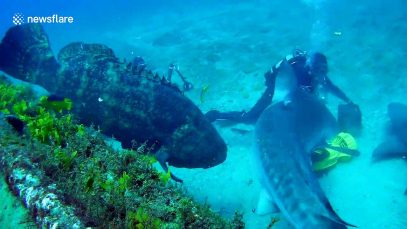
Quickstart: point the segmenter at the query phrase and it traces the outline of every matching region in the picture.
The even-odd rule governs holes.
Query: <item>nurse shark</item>
[[[291,224],[296,228],[345,228],[352,225],[348,224],[337,215],[322,189],[312,169],[311,162],[311,153],[313,148],[324,143],[325,139],[329,139],[337,133],[338,127],[335,119],[323,103],[314,96],[299,89],[289,94],[287,100],[269,106],[260,117],[255,128],[255,140],[256,144],[255,157],[259,171],[260,179],[263,187],[256,213],[264,214],[276,211],[281,211]]]
[[[407,160],[407,105],[399,103],[390,103],[387,108],[388,112],[387,112],[390,119],[390,123],[387,136],[384,142],[378,145],[378,146],[374,151],[372,155],[373,161],[378,161],[390,159],[398,159],[396,158]],[[403,194],[407,195],[407,188]]]

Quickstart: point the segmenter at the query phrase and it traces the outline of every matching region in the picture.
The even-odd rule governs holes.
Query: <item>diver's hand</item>
[[[272,69],[272,70],[269,71],[264,74],[265,80],[265,85],[268,87],[274,87],[276,79],[277,73],[277,69],[276,71],[275,69],[273,73],[274,66]]]

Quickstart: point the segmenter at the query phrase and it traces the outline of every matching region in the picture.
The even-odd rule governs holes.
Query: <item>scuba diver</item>
[[[308,55],[307,53],[296,49],[293,54],[287,56],[276,64],[268,71],[264,74],[266,89],[260,98],[256,103],[253,108],[247,112],[245,111],[238,112],[234,111],[230,112],[221,112],[216,110],[212,110],[206,113],[205,115],[210,122],[221,119],[245,123],[255,123],[265,108],[271,104],[274,95],[276,78],[284,64],[288,64],[292,69],[295,75],[297,82],[297,86],[316,95],[321,89],[331,93],[348,104],[354,104],[345,94],[344,92],[335,85],[332,82],[327,76],[328,70],[328,65],[326,56],[324,54],[317,52],[312,53]]]
[[[341,132],[337,136],[330,140],[325,144],[319,146],[313,150],[312,157],[312,162],[314,171],[319,172],[325,172],[332,168],[339,162],[348,161],[354,156],[358,156],[360,153],[357,148],[356,141],[352,135],[357,135],[358,131],[361,127],[361,113],[358,105],[354,104],[350,98],[327,77],[328,69],[327,57],[323,53],[316,52],[309,54],[296,49],[293,54],[287,56],[276,64],[268,71],[264,74],[266,89],[260,98],[253,107],[248,112],[244,111],[221,112],[216,110],[209,111],[205,115],[210,122],[221,119],[250,124],[255,123],[262,113],[272,102],[275,89],[277,76],[284,70],[282,66],[288,66],[294,74],[295,82],[294,87],[298,87],[317,96],[322,97],[321,92],[328,92],[334,95],[346,103],[338,106],[338,122]],[[289,77],[285,75],[278,77]]]
[[[193,84],[186,80],[186,79],[180,71],[179,68],[179,66],[173,63],[172,62],[169,66],[168,70],[167,79],[168,82],[171,82],[172,76],[174,71],[175,71],[183,82],[183,87],[184,91],[189,91],[193,89]]]

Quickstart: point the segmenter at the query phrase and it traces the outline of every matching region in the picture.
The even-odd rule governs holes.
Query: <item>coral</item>
[[[12,114],[25,122],[31,136],[43,143],[51,144],[61,146],[64,140],[72,131],[76,131],[79,135],[83,135],[85,130],[83,125],[71,125],[72,121],[72,116],[69,114],[61,114],[65,111],[69,111],[72,107],[72,101],[66,98],[61,101],[48,101],[46,96],[41,97],[39,101],[35,101],[29,98],[30,94],[29,88],[13,86],[0,81],[0,111],[5,114]]]

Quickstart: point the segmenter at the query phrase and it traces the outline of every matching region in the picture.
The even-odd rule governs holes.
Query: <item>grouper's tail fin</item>
[[[26,81],[38,84],[47,88],[48,85],[53,85],[55,78],[55,76],[59,66],[50,47],[48,37],[40,24],[25,24],[10,28],[5,35],[0,44],[0,70],[16,78]]]

